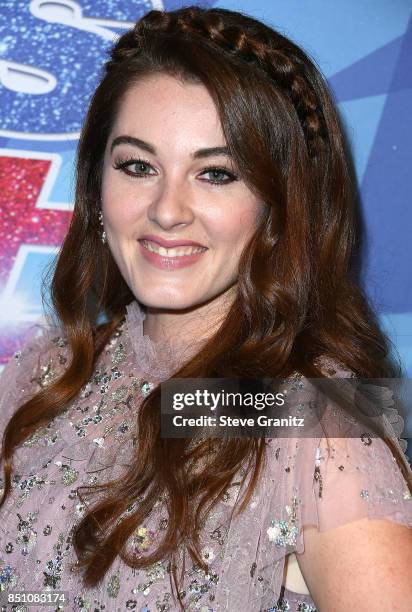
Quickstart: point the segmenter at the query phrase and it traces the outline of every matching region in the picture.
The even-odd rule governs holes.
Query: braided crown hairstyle
[[[388,359],[388,340],[379,328],[374,314],[350,273],[350,259],[355,243],[355,191],[343,134],[331,94],[318,68],[302,49],[280,33],[247,16],[227,10],[191,7],[171,12],[151,11],[117,41],[89,108],[78,148],[75,205],[71,224],[58,259],[51,285],[52,303],[63,325],[72,351],[72,362],[61,377],[20,407],[6,429],[2,455],[5,460],[5,492],[2,503],[10,490],[12,451],[39,427],[56,416],[91,377],[96,360],[124,317],[127,304],[134,298],[107,247],[101,244],[98,216],[104,152],[122,99],[128,88],[147,76],[163,72],[205,86],[215,102],[227,144],[242,177],[266,205],[263,218],[240,260],[236,298],[218,331],[199,352],[174,375],[181,377],[283,377],[297,371],[313,379],[327,375],[317,359],[325,354],[364,378],[391,377],[395,372]],[[160,435],[160,390],[154,388],[137,411],[139,437],[130,469],[120,480],[84,488],[84,495],[103,490],[105,495],[85,513],[72,536],[86,587],[98,584],[119,554],[129,566],[139,569],[169,557],[178,600],[182,604],[175,565],[182,546],[201,569],[208,570],[200,554],[199,533],[205,518],[244,464],[252,474],[241,505],[233,510],[240,513],[251,497],[265,459],[265,440],[242,438],[209,440],[192,447],[188,439],[163,439]],[[146,556],[135,557],[126,552],[127,539],[144,523],[157,499],[166,498],[169,522],[158,548]],[[110,322],[96,326],[96,316],[103,308]],[[141,500],[136,509],[128,513],[137,499]],[[97,308],[89,307],[93,294]]]
[[[126,61],[134,58],[152,41],[158,41],[160,36],[174,38],[192,40],[209,47],[209,52],[215,53],[219,49],[221,58],[228,58],[255,67],[265,77],[273,80],[277,87],[290,101],[296,112],[302,127],[310,156],[314,155],[328,133],[321,109],[322,101],[319,97],[319,78],[304,52],[288,39],[261,23],[251,18],[223,9],[215,9],[207,10],[196,7],[190,7],[173,12],[150,11],[129,33],[125,34],[113,50],[111,60],[107,64],[107,72]]]

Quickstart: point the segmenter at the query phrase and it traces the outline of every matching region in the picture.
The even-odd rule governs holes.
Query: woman
[[[396,373],[387,362],[387,341],[377,326],[365,299],[349,276],[349,260],[354,243],[355,200],[341,128],[327,85],[309,57],[291,41],[251,18],[221,9],[188,8],[168,13],[151,11],[117,42],[89,109],[78,149],[76,199],[72,222],[56,264],[51,289],[60,328],[43,330],[4,368],[2,405],[4,482],[2,505],[1,588],[5,591],[68,591],[72,610],[331,610],[410,609],[412,548],[411,472],[395,435],[401,433],[388,425],[386,439],[363,437],[179,439],[163,438],[160,432],[160,382],[172,377],[281,377],[304,389],[306,377],[391,377]],[[98,325],[96,319],[103,310],[109,322]]]

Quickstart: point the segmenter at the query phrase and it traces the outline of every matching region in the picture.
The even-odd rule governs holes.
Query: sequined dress
[[[136,412],[142,399],[153,387],[169,375],[173,356],[167,343],[154,343],[143,332],[144,313],[137,301],[127,305],[127,313],[98,359],[92,377],[60,415],[25,441],[15,452],[11,494],[0,510],[0,592],[3,596],[9,591],[68,592],[69,610],[82,611],[90,610],[154,612],[180,609],[172,595],[168,561],[164,560],[142,570],[134,570],[117,559],[97,588],[85,589],[80,576],[68,568],[76,559],[71,540],[72,529],[85,510],[77,494],[77,487],[117,477],[126,471],[137,438]],[[191,562],[186,566],[183,595],[185,610],[205,612],[235,611],[246,612],[273,612],[282,610],[312,612],[317,609],[310,596],[296,594],[282,588],[285,555],[304,551],[304,525],[314,525],[323,530],[363,517],[384,518],[412,527],[412,500],[404,479],[391,452],[381,439],[340,439],[329,452],[322,438],[281,438],[269,440],[267,451],[267,464],[248,506],[238,518],[230,518],[230,512],[248,480],[242,467],[206,522],[201,535],[202,556],[210,568],[205,572]],[[46,328],[17,352],[3,370],[0,379],[0,436],[17,406],[60,375],[70,360],[70,350],[62,329]],[[168,521],[163,500],[154,505],[150,518],[136,530],[130,545],[136,552],[147,553],[161,540]],[[46,608],[20,605],[17,610],[37,610]],[[334,376],[348,375],[334,368]],[[395,440],[399,433],[394,425],[392,432]]]

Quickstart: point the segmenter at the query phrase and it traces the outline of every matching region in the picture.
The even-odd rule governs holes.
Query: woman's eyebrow
[[[229,151],[227,147],[223,146],[216,146],[218,147],[213,147],[200,149],[193,153],[192,156],[195,159],[204,158],[213,156],[218,155],[222,155],[231,156]]]
[[[111,143],[110,152],[112,152],[115,147],[122,144],[129,144],[144,150],[152,154],[156,154],[156,149],[150,144],[136,137],[126,135],[122,135],[115,138]]]
[[[128,144],[146,151],[156,156],[156,149],[153,145],[137,137],[126,135],[122,135],[115,138],[111,143],[110,152],[112,152],[115,147],[122,144]],[[223,155],[230,156],[230,152],[226,146],[217,146],[215,147],[204,148],[196,151],[191,155],[193,159],[205,158],[217,155]]]

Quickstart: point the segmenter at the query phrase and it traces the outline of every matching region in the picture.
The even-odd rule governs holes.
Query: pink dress
[[[151,388],[170,373],[173,355],[166,343],[153,343],[143,332],[143,312],[136,300],[128,305],[126,315],[97,361],[93,375],[59,417],[24,442],[15,454],[11,495],[0,510],[0,593],[4,597],[8,591],[66,591],[69,596],[68,610],[83,611],[90,610],[154,612],[180,609],[171,593],[167,559],[142,570],[133,570],[117,558],[99,587],[84,589],[80,574],[68,568],[76,559],[71,543],[71,530],[85,510],[77,495],[77,488],[83,484],[95,483],[124,474],[131,457],[136,431],[136,414],[141,400]],[[388,447],[378,438],[338,438],[329,454],[323,438],[279,438],[268,441],[266,466],[249,505],[240,516],[231,519],[230,512],[246,483],[242,466],[216,508],[209,516],[201,534],[202,556],[210,568],[205,572],[191,562],[187,563],[183,588],[185,609],[203,612],[234,611],[255,612],[284,610],[313,612],[316,608],[311,598],[282,589],[285,555],[304,551],[303,526],[315,525],[322,531],[363,517],[384,518],[412,527],[412,500],[404,479]],[[18,405],[63,372],[70,358],[69,347],[60,328],[45,329],[11,359],[2,372],[0,391],[0,435]],[[159,499],[147,521],[130,540],[130,549],[145,555],[155,546],[167,525],[167,515],[163,501]],[[297,378],[295,389],[304,388],[304,379]],[[46,609],[34,606],[19,606],[19,610]],[[336,368],[330,375],[349,376]],[[395,440],[400,433],[388,425]]]

